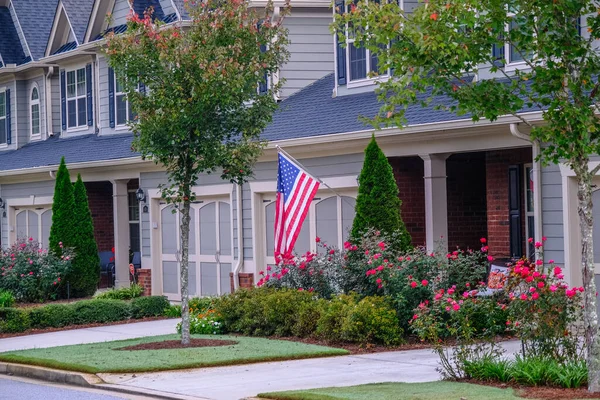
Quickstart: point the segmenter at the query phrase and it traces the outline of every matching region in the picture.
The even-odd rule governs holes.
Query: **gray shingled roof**
[[[132,151],[131,146],[133,138],[132,134],[115,135],[100,137],[92,134],[83,136],[65,139],[57,137],[53,137],[47,140],[28,144],[17,150],[0,152],[0,171],[58,165],[62,156],[64,155],[67,163],[73,163],[119,159],[132,157],[140,155]]]
[[[79,44],[83,43],[86,31],[92,11],[94,0],[61,0],[66,12],[76,37]]]
[[[36,61],[44,56],[58,3],[58,0],[12,0],[13,5],[32,56]]]
[[[374,117],[382,106],[374,92],[347,95],[332,97],[332,92],[334,88],[334,73],[324,77],[282,101],[279,109],[275,114],[272,122],[262,134],[262,138],[271,141],[358,131],[372,128],[364,123],[358,117]],[[434,109],[436,105],[449,104],[451,100],[444,96],[439,96],[426,109],[417,104],[410,106],[405,115],[409,125],[413,125],[436,122],[469,119],[468,115],[458,116],[449,112]]]
[[[21,45],[16,28],[11,16],[10,10],[6,7],[0,7],[0,54],[5,64],[21,64],[25,58],[25,54]]]

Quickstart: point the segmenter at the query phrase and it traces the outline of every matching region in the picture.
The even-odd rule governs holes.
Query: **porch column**
[[[447,248],[448,232],[448,220],[446,172],[446,160],[450,154],[426,154],[420,156],[424,162],[425,203],[426,248],[428,252],[435,250],[441,240]]]
[[[128,180],[112,180],[113,190],[113,207],[114,229],[115,265],[115,287],[124,287],[129,286],[130,282],[129,275],[129,221],[128,198],[127,184]]]

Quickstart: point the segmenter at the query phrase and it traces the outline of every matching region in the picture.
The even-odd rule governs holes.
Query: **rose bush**
[[[9,248],[0,252],[0,288],[12,292],[17,301],[32,302],[40,302],[58,298],[61,289],[65,283],[64,278],[70,269],[73,256],[71,249],[62,248],[62,256],[58,257],[51,252],[41,248],[39,243],[31,238],[27,239],[20,239]]]

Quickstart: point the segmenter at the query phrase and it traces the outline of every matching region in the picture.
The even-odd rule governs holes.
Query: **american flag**
[[[311,176],[303,170],[285,155],[280,152],[278,155],[278,179],[276,203],[274,253],[276,257],[281,256],[285,258],[290,257],[304,220],[308,212],[311,202],[315,195],[320,185],[319,181]]]

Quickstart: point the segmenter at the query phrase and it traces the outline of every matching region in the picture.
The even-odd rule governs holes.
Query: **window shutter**
[[[87,64],[86,66],[86,70],[87,100],[87,125],[92,127],[93,123],[93,101],[92,68],[92,64]]]
[[[509,168],[509,223],[510,245],[510,249],[511,257],[515,257],[519,258],[523,256],[522,248],[521,213],[521,205],[522,201],[521,190],[521,170],[520,165],[511,165]]]
[[[345,85],[347,81],[346,58],[346,50],[345,43],[336,35],[337,42],[336,49],[337,71],[337,77],[338,85]],[[335,0],[335,12],[339,14],[343,14],[345,9],[345,0]]]
[[[6,125],[6,143],[10,145],[12,141],[11,138],[11,102],[10,89],[6,89],[5,93],[6,101],[5,99],[6,115],[5,121]]]
[[[259,94],[264,94],[267,92],[268,88],[268,74],[265,72],[262,78],[259,82],[259,86],[258,88]],[[265,44],[261,44],[260,47],[260,52],[264,54],[267,50],[267,48]],[[259,31],[262,25],[262,20],[257,24],[257,29],[258,27]]]
[[[496,44],[498,43],[492,45],[492,54],[495,66],[502,67],[504,66],[505,58],[505,48],[504,43]]]
[[[60,72],[60,84],[61,90],[60,88],[61,98],[61,112],[62,130],[65,131],[67,130],[67,123],[66,112],[67,114],[66,105],[66,79],[65,72],[64,70]]]
[[[114,129],[115,125],[115,86],[115,74],[113,68],[109,67],[108,70],[108,77],[109,83],[108,81],[109,93],[108,97],[109,105],[109,126]]]
[[[146,85],[144,83],[140,82],[139,85],[139,92],[145,95],[146,93]]]

